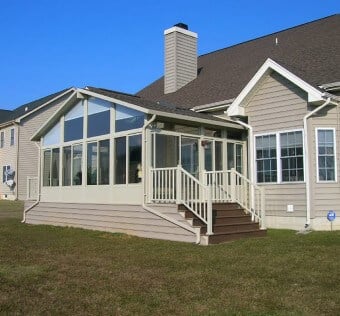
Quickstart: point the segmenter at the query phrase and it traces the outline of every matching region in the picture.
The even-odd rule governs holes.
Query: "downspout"
[[[146,157],[147,157],[146,152],[147,146],[146,129],[151,123],[155,121],[156,117],[155,113],[149,121],[145,122],[142,129],[142,165],[142,175],[143,197],[143,201],[142,205],[143,209],[176,225],[195,234],[196,234],[196,243],[199,244],[200,242],[200,229],[195,229],[183,224],[172,218],[158,211],[153,209],[146,205],[147,194],[146,187],[148,184],[146,181],[147,176],[146,167],[147,166]]]
[[[305,168],[306,194],[306,221],[305,228],[309,228],[311,221],[311,205],[310,201],[311,191],[310,181],[309,164],[309,154],[308,137],[308,133],[307,120],[313,115],[331,103],[331,99],[327,97],[327,100],[321,105],[306,115],[305,115],[303,119],[304,139],[304,155],[305,159],[304,160]]]
[[[18,191],[19,185],[18,181],[19,177],[18,177],[19,159],[19,139],[20,125],[17,123],[14,124],[17,126],[16,137],[15,142],[16,140],[16,159],[15,176],[15,181],[16,185],[15,192],[15,198],[17,201],[18,197]]]
[[[36,206],[40,202],[41,194],[41,156],[41,146],[38,145],[37,142],[34,142],[34,143],[38,148],[38,192],[37,201],[32,205],[25,209],[23,213],[23,218],[22,223],[25,223],[26,219],[26,215],[28,211],[29,211]]]

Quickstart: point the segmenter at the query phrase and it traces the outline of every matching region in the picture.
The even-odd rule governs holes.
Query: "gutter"
[[[25,209],[23,213],[23,219],[21,222],[21,223],[25,223],[26,221],[26,214],[37,205],[39,204],[41,197],[41,174],[41,146],[36,143],[36,142],[34,143],[37,147],[39,152],[38,163],[38,192],[37,201],[32,205]]]
[[[330,97],[328,97],[326,101],[321,105],[306,115],[305,115],[303,119],[304,139],[304,160],[305,168],[306,194],[306,221],[305,228],[309,227],[311,223],[311,200],[310,202],[311,192],[310,178],[309,167],[310,163],[309,162],[309,154],[308,137],[308,133],[307,120],[316,113],[318,112],[331,103],[337,105],[336,103],[332,102]]]
[[[196,229],[182,223],[146,205],[146,200],[147,196],[146,187],[149,184],[146,182],[147,176],[147,171],[146,173],[147,168],[146,157],[147,157],[146,152],[147,146],[146,129],[151,123],[155,121],[156,117],[155,113],[143,126],[142,131],[142,159],[143,165],[142,169],[143,173],[142,175],[143,197],[143,201],[142,205],[143,209],[157,216],[162,218],[167,221],[173,223],[173,224],[193,233],[196,235],[196,243],[199,244],[200,242],[200,229]]]

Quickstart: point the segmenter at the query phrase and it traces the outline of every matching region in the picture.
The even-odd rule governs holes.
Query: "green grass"
[[[143,239],[125,235],[69,228],[24,225],[20,223],[22,205],[0,201],[0,314],[46,315],[163,315],[340,315],[340,287],[340,232],[315,232],[305,235],[296,235],[293,231],[269,230],[267,238],[247,239],[230,243],[206,247],[182,243]]]

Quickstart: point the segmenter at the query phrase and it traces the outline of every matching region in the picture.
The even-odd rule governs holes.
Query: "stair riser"
[[[255,231],[259,229],[259,225],[256,223],[249,223],[251,224],[236,225],[238,224],[234,225],[217,226],[213,226],[213,232],[216,233],[232,233],[241,232],[245,230],[253,230]],[[206,232],[206,227],[202,227],[201,230],[201,234],[205,234]]]
[[[242,216],[238,217],[225,217],[215,218],[214,223],[223,224],[231,224],[248,223],[252,223],[251,218],[248,216]]]
[[[241,216],[245,214],[245,213],[242,209],[238,210],[234,209],[235,210],[213,210],[213,215],[214,217],[225,216]]]
[[[213,235],[209,236],[209,244],[216,244],[240,239],[245,238],[261,237],[265,237],[266,235],[266,231],[264,230],[260,230],[251,232],[243,233],[235,233],[223,235]]]

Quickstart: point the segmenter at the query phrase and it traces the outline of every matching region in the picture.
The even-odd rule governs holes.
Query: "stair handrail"
[[[178,193],[177,198],[180,203],[184,205],[196,216],[204,222],[207,226],[207,231],[206,235],[213,235],[212,226],[212,196],[211,187],[203,184],[200,181],[187,171],[183,169],[181,165],[177,165],[177,187]],[[192,183],[190,185],[190,181],[194,183],[197,188],[193,189]],[[182,190],[184,183],[186,186],[186,190]],[[185,179],[189,181],[184,181]]]

